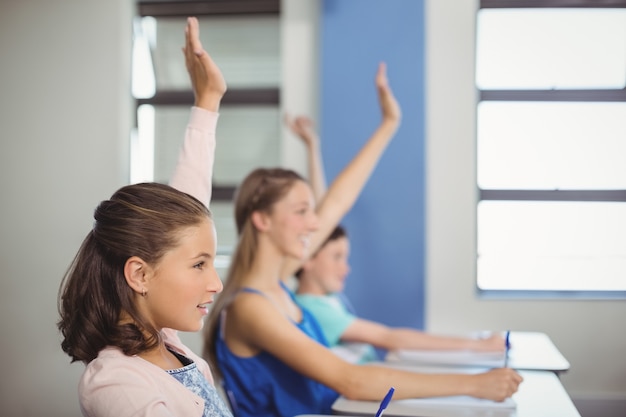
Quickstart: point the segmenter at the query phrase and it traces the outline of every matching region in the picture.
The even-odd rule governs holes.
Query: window
[[[245,1],[241,0],[186,1],[140,0],[137,4],[139,13],[134,26],[133,69],[133,94],[136,99],[136,131],[131,139],[131,183],[142,181],[168,182],[174,168],[193,101],[193,96],[181,49],[184,44],[184,29],[187,16],[198,16],[202,43],[220,67],[228,83],[228,90],[220,105],[220,119],[217,130],[218,141],[214,168],[212,210],[219,239],[217,266],[224,273],[237,238],[234,223],[232,198],[235,188],[247,173],[258,166],[279,166],[281,153],[279,131],[281,127],[279,100],[281,83],[280,34],[280,0]]]
[[[532,2],[483,0],[477,15],[476,84],[480,94],[477,110],[477,287],[484,294],[583,296],[626,296],[626,127],[626,2],[549,0]]]

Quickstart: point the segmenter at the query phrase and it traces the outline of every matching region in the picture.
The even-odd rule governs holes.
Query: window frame
[[[626,88],[620,89],[595,89],[583,90],[579,89],[541,90],[482,90],[476,87],[478,92],[477,108],[482,101],[528,101],[611,102],[626,102]],[[610,190],[522,190],[500,189],[482,189],[476,182],[477,190],[476,208],[483,201],[568,201],[591,202],[626,202],[626,189]],[[495,299],[510,298],[553,299],[626,299],[626,291],[603,291],[549,290],[505,290],[483,289],[478,286],[478,276],[476,271],[474,285],[480,298]],[[626,0],[480,0],[478,12],[482,9],[506,8],[626,8]],[[478,217],[476,217],[476,230],[478,234]]]
[[[263,15],[280,15],[280,0],[178,0],[137,0],[137,17],[175,17],[194,16]],[[280,88],[229,88],[221,100],[221,106],[232,106],[254,104],[280,106]],[[135,99],[135,129],[137,125],[137,111],[141,105],[164,106],[182,106],[189,107],[194,101],[193,91],[191,89],[183,90],[157,89],[153,97]],[[212,201],[229,202],[233,200],[236,189],[236,184],[212,184]]]

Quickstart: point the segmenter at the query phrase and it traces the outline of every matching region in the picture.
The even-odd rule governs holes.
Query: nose
[[[343,261],[342,260],[341,265],[342,276],[347,276],[350,272],[350,267],[347,261]]]
[[[223,289],[223,284],[221,279],[216,269],[215,268],[211,268],[207,285],[207,291],[209,292],[220,293]]]

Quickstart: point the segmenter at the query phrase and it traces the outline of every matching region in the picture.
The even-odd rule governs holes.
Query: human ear
[[[270,225],[270,221],[266,214],[260,211],[254,211],[251,216],[251,220],[254,227],[259,231],[264,232],[268,230]]]
[[[124,267],[124,275],[127,283],[134,291],[145,296],[148,290],[148,273],[150,269],[147,263],[137,256],[133,256],[126,261]]]

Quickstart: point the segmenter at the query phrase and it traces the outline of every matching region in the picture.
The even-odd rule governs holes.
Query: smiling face
[[[345,284],[345,280],[350,270],[348,259],[350,251],[350,245],[347,237],[344,236],[328,241],[315,255],[303,265],[303,272],[300,278],[300,282],[307,281],[308,288],[317,288],[318,294],[329,294],[343,291]]]
[[[156,328],[161,329],[165,327],[181,331],[199,331],[203,325],[203,319],[208,313],[208,306],[213,300],[215,294],[221,292],[223,285],[215,269],[214,264],[216,253],[216,234],[213,222],[209,218],[198,225],[182,229],[179,233],[178,245],[166,253],[152,271],[149,279],[146,284],[146,293],[144,297],[144,313],[146,317]]]
[[[302,181],[296,181],[284,197],[273,205],[269,214],[264,214],[264,229],[274,244],[284,255],[304,260],[308,255],[309,245],[311,234],[318,229],[318,220],[314,210],[314,199],[309,185]]]

